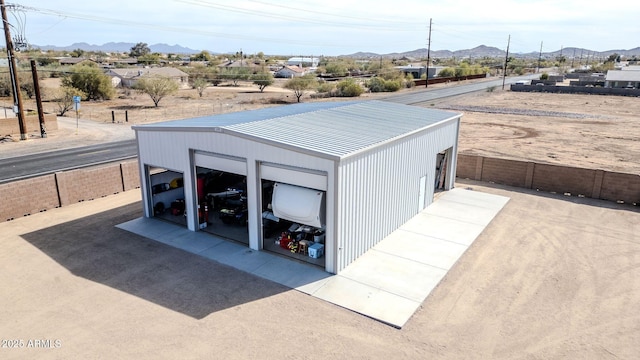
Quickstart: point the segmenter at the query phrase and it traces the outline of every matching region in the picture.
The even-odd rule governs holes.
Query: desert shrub
[[[446,68],[445,68],[439,71],[438,75],[441,77],[451,77],[455,76],[455,69],[450,67]]]
[[[371,92],[394,92],[400,90],[402,87],[402,81],[398,80],[386,80],[380,77],[375,77],[368,81],[366,85]]]
[[[319,84],[316,90],[319,93],[329,93],[333,91],[336,87],[335,84],[327,82],[324,82]]]
[[[343,97],[357,97],[361,95],[364,91],[361,85],[357,83],[352,79],[346,79],[339,82],[336,87],[338,92],[338,96]]]

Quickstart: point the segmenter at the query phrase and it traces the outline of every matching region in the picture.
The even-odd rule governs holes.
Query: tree
[[[349,70],[347,64],[343,61],[334,61],[327,63],[325,66],[325,70],[327,74],[331,74],[333,76],[342,77],[340,76],[345,76],[348,74]]]
[[[198,78],[194,80],[192,85],[194,89],[196,89],[197,92],[200,98],[203,96],[204,91],[209,84],[204,78]]]
[[[73,50],[70,54],[70,56],[75,58],[79,58],[83,56],[85,52],[84,50],[78,48],[78,49]]]
[[[620,62],[621,58],[619,54],[615,53],[610,55],[609,56],[605,62]]]
[[[305,92],[316,87],[317,85],[317,81],[313,75],[307,75],[299,77],[295,77],[289,80],[282,86],[286,89],[292,90],[297,98],[297,102],[300,102],[300,98],[302,97]]]
[[[200,53],[193,56],[191,58],[192,61],[207,61],[207,62],[211,60],[211,55],[208,51],[204,50],[200,52]]]
[[[150,77],[144,77],[139,80],[134,87],[137,90],[150,96],[156,107],[157,107],[162,98],[174,93],[180,88],[177,82],[170,78],[161,76],[152,76]]]
[[[147,65],[156,64],[160,63],[160,58],[162,54],[158,53],[152,53],[148,54],[142,55],[137,58],[139,63]]]
[[[223,69],[222,74],[224,78],[231,81],[234,86],[238,86],[238,81],[244,81],[249,80],[251,76],[251,71],[246,67],[231,67]]]
[[[115,90],[112,85],[110,77],[103,73],[101,69],[98,68],[97,64],[89,62],[85,62],[72,66],[72,74],[62,79],[62,85],[78,89],[84,92],[88,100],[111,99],[115,94]]]
[[[260,92],[264,92],[262,91],[268,86],[273,85],[274,81],[273,77],[270,72],[262,72],[255,74],[252,76],[253,84],[258,85]]]
[[[132,57],[138,57],[146,55],[150,53],[151,53],[151,51],[147,44],[147,43],[140,42],[135,45],[135,46],[131,48],[130,55]]]
[[[52,101],[57,104],[58,112],[57,116],[64,116],[65,113],[73,108],[74,104],[73,97],[75,96],[79,96],[82,98],[86,97],[86,94],[80,90],[72,87],[67,86],[63,86],[58,88],[54,94]]]

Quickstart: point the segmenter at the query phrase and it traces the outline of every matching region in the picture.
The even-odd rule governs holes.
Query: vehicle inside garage
[[[197,177],[198,214],[200,230],[228,239],[240,242],[248,245],[247,222],[247,216],[248,210],[246,192],[246,176],[209,168],[196,167]]]

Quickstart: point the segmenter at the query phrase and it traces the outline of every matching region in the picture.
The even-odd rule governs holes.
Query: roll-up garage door
[[[318,190],[327,191],[327,178],[326,174],[316,171],[296,168],[263,163],[260,167],[261,178],[267,180],[284,183],[291,184]]]
[[[246,176],[247,172],[246,159],[230,156],[207,153],[195,152],[195,165],[201,167],[218,170],[222,171]]]
[[[325,212],[324,191],[316,190],[288,184],[276,183],[274,187],[272,202],[273,213],[276,217],[315,227],[323,227],[325,220]]]

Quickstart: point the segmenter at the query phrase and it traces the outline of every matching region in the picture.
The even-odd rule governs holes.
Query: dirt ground
[[[430,295],[401,331],[337,306],[203,258],[126,232],[113,226],[141,215],[140,193],[136,190],[1,223],[2,245],[0,252],[0,359],[136,358],[141,359],[194,359],[211,358],[242,359],[635,359],[640,348],[640,213],[634,207],[596,200],[564,197],[467,181],[455,186],[511,197],[509,202]]]
[[[529,161],[638,174],[640,169],[640,99],[631,97],[537,93],[526,93],[506,91],[481,92],[436,102],[435,107],[457,110],[464,113],[462,120],[459,147],[460,153]]]

